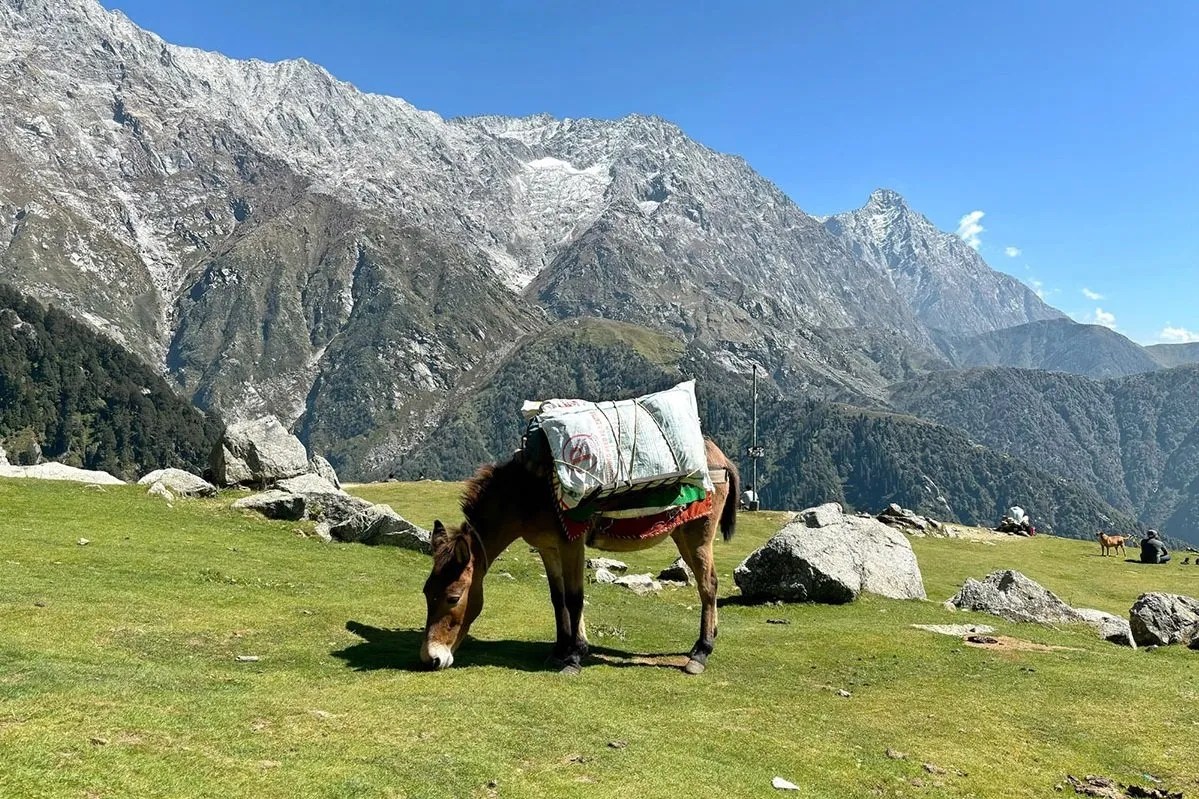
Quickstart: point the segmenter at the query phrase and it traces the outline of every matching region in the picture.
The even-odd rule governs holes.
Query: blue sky
[[[709,147],[741,155],[810,213],[825,214],[860,206],[875,187],[894,188],[945,230],[974,220],[980,251],[990,264],[1034,284],[1051,303],[1081,320],[1107,323],[1142,343],[1199,335],[1199,3],[1031,2],[951,3],[779,2],[395,2],[391,0],[102,0],[172,42],[269,60],[302,56],[366,90],[396,95],[446,116],[489,114],[614,117],[634,112],[664,115]]]

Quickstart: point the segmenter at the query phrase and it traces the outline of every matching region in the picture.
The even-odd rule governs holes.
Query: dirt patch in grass
[[[1004,652],[1035,652],[1048,653],[1058,651],[1086,651],[1078,648],[1062,646],[1050,646],[1008,636],[975,635],[965,638],[963,642],[968,646],[975,648]]]

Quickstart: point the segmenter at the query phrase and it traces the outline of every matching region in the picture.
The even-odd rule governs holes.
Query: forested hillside
[[[759,491],[766,507],[799,508],[837,499],[853,510],[877,510],[893,501],[943,519],[993,525],[1006,507],[1018,502],[1029,510],[1041,528],[1070,537],[1091,537],[1096,529],[1135,530],[1136,521],[1112,508],[1090,490],[1021,461],[978,446],[957,431],[906,416],[866,411],[830,403],[781,398],[769,383],[763,381],[758,435],[767,452],[760,465]],[[484,389],[463,398],[443,426],[403,462],[398,476],[460,479],[482,462],[506,458],[519,444],[523,426],[518,413],[523,400],[556,397],[607,399],[661,390],[683,379],[696,378],[700,412],[706,433],[743,465],[748,482],[748,461],[742,457],[751,431],[751,386],[745,377],[729,374],[704,352],[642,328],[597,320],[577,320],[557,326],[510,357]]]
[[[1077,376],[1011,369],[986,369],[930,375],[896,386],[891,400],[902,410],[960,429],[984,445],[1093,488],[1110,503],[1177,538],[1199,542],[1199,366],[1183,367],[1113,380],[1096,381]]]
[[[48,309],[5,284],[0,284],[0,437],[12,463],[34,463],[39,455],[74,466],[107,471],[123,478],[134,478],[150,469],[172,466],[200,472],[222,427],[215,416],[206,416],[173,393],[164,380],[121,346],[98,335],[55,308]]]

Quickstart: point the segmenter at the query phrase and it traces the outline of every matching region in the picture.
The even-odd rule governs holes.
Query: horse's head
[[[468,521],[449,531],[440,521],[436,521],[432,533],[433,567],[423,589],[427,604],[427,620],[420,654],[422,662],[434,669],[448,668],[453,662],[454,654],[483,608],[483,579],[487,566],[478,536]]]

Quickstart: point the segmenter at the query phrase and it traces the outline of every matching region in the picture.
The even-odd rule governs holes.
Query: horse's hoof
[[[576,676],[580,675],[582,670],[580,664],[567,664],[562,667],[558,673],[561,675],[570,676]]]
[[[689,659],[683,669],[686,674],[693,675],[698,675],[703,673],[706,668],[705,664],[695,659]]]

